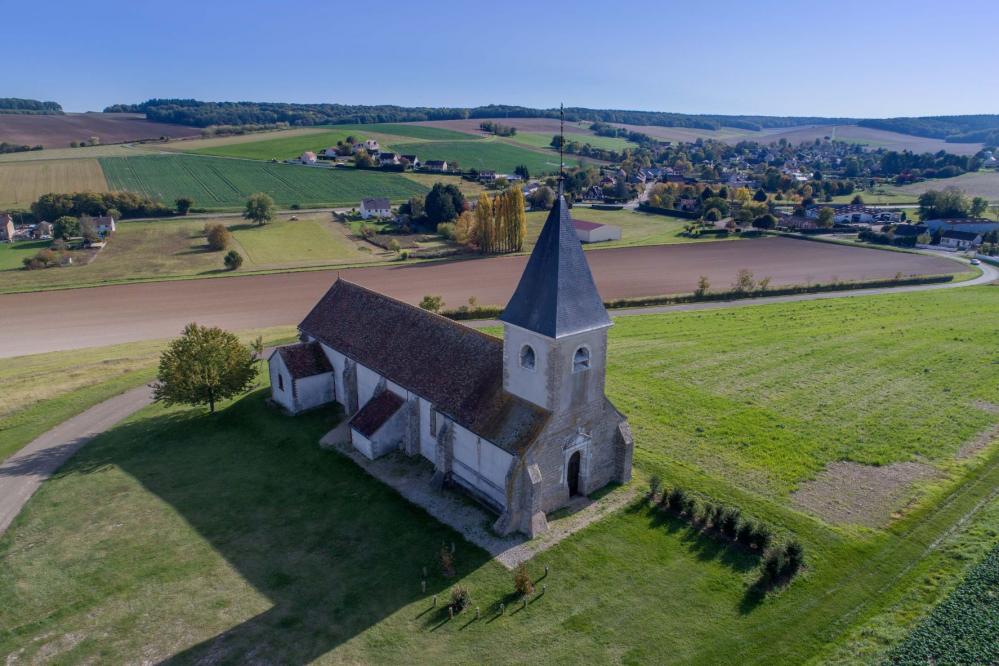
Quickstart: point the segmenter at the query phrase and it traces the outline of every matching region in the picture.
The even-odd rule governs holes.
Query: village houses
[[[360,214],[363,219],[368,219],[373,217],[380,218],[386,218],[391,217],[391,207],[389,199],[385,197],[376,197],[372,198],[366,198],[362,199],[359,209]]]
[[[336,401],[342,405],[348,419],[350,445],[370,460],[394,451],[425,459],[434,469],[433,486],[460,489],[497,514],[494,528],[500,535],[521,532],[532,537],[548,530],[547,514],[569,505],[574,497],[591,494],[610,483],[630,480],[633,445],[627,420],[604,395],[608,330],[612,323],[597,291],[561,190],[502,317],[502,340],[339,278],[299,325],[301,343],[275,349],[269,360],[273,402],[293,414]]]

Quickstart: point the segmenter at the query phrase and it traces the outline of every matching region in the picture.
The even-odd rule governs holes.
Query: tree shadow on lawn
[[[644,513],[648,519],[650,527],[664,530],[670,534],[678,537],[687,547],[688,551],[696,556],[698,560],[704,562],[716,560],[739,573],[744,573],[756,567],[759,562],[759,555],[715,534],[707,533],[668,511],[649,507],[646,501],[640,501],[628,510],[634,513]]]
[[[294,418],[284,417],[264,405],[265,390],[259,390],[212,417],[196,409],[142,419],[117,428],[68,464],[60,474],[80,474],[112,464],[127,472],[174,509],[255,588],[274,603],[270,609],[172,656],[164,663],[247,662],[304,664],[317,658],[421,597],[447,599],[451,585],[490,560],[487,554],[371,478],[343,456],[319,448],[317,442],[341,417],[339,410],[322,410]],[[456,577],[444,579],[435,560],[442,543],[457,543]],[[427,593],[421,593],[422,568],[427,567]]]

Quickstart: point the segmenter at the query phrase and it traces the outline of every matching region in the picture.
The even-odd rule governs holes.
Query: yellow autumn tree
[[[479,196],[475,211],[475,241],[479,248],[480,252],[485,254],[493,252],[494,242],[493,206],[490,197],[483,192]]]
[[[455,223],[455,241],[462,245],[468,245],[476,240],[476,217],[471,211],[463,211]]]
[[[505,192],[508,198],[506,208],[508,223],[509,244],[508,251],[513,252],[518,252],[522,250],[526,239],[527,231],[527,225],[525,199],[522,190],[518,187],[512,187]]]

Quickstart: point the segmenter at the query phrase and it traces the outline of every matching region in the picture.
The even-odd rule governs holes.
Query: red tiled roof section
[[[319,343],[302,343],[281,347],[277,350],[294,380],[334,371]]]
[[[502,341],[448,319],[343,280],[338,280],[299,325],[301,331],[430,402],[435,409],[477,435],[510,452],[518,452],[533,440],[548,419],[548,412],[503,390]]]
[[[363,408],[354,415],[350,421],[350,426],[366,438],[372,437],[388,419],[392,417],[404,403],[403,398],[388,390],[383,390],[382,392],[368,401]]]

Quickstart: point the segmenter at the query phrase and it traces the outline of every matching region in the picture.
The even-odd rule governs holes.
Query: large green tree
[[[438,224],[455,220],[465,208],[465,200],[464,196],[456,185],[436,183],[426,197],[424,206],[428,224],[435,228]]]
[[[81,230],[81,226],[78,218],[70,216],[62,216],[55,220],[53,224],[53,237],[59,239],[67,239],[80,236]]]
[[[256,223],[262,225],[272,220],[275,212],[275,205],[273,199],[265,193],[259,192],[251,195],[247,201],[243,215],[243,217]]]
[[[918,198],[920,217],[924,220],[968,217],[971,205],[967,198],[961,190],[953,187],[949,187],[942,191],[934,190],[928,190]]]
[[[161,355],[156,383],[153,386],[155,400],[168,404],[208,405],[210,412],[214,413],[217,402],[241,394],[250,389],[258,373],[253,352],[248,346],[242,344],[234,334],[217,327],[204,327],[192,322],[186,326],[181,337],[175,339]]]

